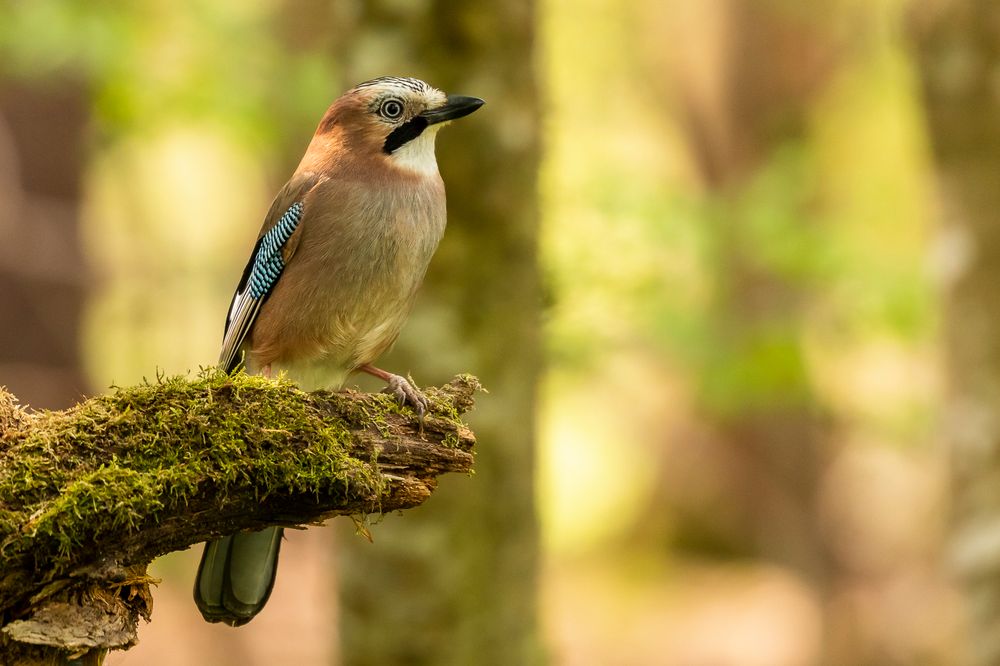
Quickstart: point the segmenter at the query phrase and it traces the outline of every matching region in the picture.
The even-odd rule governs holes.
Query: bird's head
[[[397,168],[418,173],[438,173],[434,152],[434,141],[437,131],[450,121],[470,114],[484,104],[483,99],[447,94],[416,78],[381,77],[360,84],[345,93],[332,104],[317,129],[316,137],[323,144],[371,158],[376,157]]]

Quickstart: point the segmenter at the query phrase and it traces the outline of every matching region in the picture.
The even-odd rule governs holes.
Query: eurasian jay
[[[362,371],[381,378],[401,402],[409,403],[422,416],[428,405],[425,397],[406,379],[371,365],[395,342],[446,226],[445,192],[434,153],[436,132],[447,122],[471,114],[485,102],[475,97],[450,96],[414,78],[382,77],[355,86],[335,101],[325,113],[298,167],[272,203],[229,308],[219,365],[233,372],[242,363],[248,372],[269,376],[280,369],[302,385],[341,386],[351,372]],[[241,533],[206,543],[194,589],[195,601],[206,620],[238,626],[250,621],[265,605],[274,583],[283,528],[271,527],[254,533]]]

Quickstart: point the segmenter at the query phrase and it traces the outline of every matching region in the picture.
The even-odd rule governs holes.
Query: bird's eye
[[[381,104],[378,111],[381,116],[389,120],[397,120],[403,115],[403,105],[399,100],[393,99],[388,99]]]

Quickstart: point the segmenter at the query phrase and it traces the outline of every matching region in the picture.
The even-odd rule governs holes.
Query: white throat
[[[435,138],[440,126],[432,125],[424,130],[419,136],[403,145],[388,156],[395,165],[403,169],[422,175],[433,175],[438,174],[435,152]]]

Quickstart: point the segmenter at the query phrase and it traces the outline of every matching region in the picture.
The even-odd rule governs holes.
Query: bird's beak
[[[455,95],[449,95],[445,104],[437,108],[428,110],[419,115],[425,119],[429,125],[452,120],[463,117],[472,113],[485,104],[484,100],[474,97]]]

